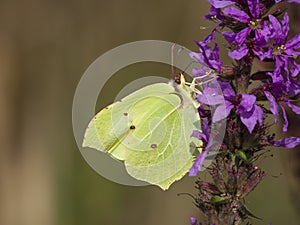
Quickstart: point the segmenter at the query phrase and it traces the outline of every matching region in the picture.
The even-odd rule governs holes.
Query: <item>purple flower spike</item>
[[[290,29],[289,24],[290,20],[288,14],[273,10],[275,4],[281,2],[300,3],[300,0],[208,0],[211,5],[210,12],[205,18],[217,24],[213,31],[202,40],[196,42],[200,51],[189,55],[202,66],[193,69],[193,73],[196,78],[198,90],[195,94],[199,103],[198,112],[201,120],[202,130],[194,130],[191,136],[200,140],[200,144],[196,147],[203,150],[196,153],[193,164],[189,170],[189,176],[196,176],[206,163],[206,159],[213,151],[214,161],[207,169],[211,177],[210,181],[204,181],[202,176],[196,182],[197,195],[193,196],[196,205],[202,212],[206,220],[206,224],[214,225],[212,221],[233,221],[239,224],[244,224],[246,219],[257,218],[254,213],[248,210],[244,198],[254,190],[264,177],[264,172],[256,166],[258,158],[271,146],[287,148],[294,148],[300,144],[300,137],[289,137],[275,140],[275,134],[271,134],[270,128],[279,121],[279,115],[283,121],[282,131],[287,133],[289,123],[286,109],[300,116],[300,106],[299,102],[300,86],[299,78],[300,70],[299,58],[300,54],[300,33],[289,39],[289,33]],[[217,30],[227,42],[227,54],[234,61],[229,65],[223,65],[220,56],[220,50],[217,42]],[[252,73],[255,60],[260,60],[257,72]],[[190,217],[191,225],[202,225],[194,217]],[[274,118],[274,123],[269,123],[265,120],[269,117]],[[213,79],[201,80],[209,76],[214,75]],[[266,63],[273,63],[271,67],[262,65]]]

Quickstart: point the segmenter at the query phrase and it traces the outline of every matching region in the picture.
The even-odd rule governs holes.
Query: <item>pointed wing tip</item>
[[[161,190],[166,191],[168,190],[171,185],[171,184],[166,185],[162,185],[156,184]]]

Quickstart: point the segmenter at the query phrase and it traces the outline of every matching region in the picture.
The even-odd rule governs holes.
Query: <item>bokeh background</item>
[[[111,49],[125,43],[139,40],[154,39],[174,42],[196,51],[193,40],[202,38],[208,31],[199,28],[210,25],[201,18],[210,8],[205,0],[154,0],[150,1],[140,0],[109,1],[99,0],[29,0],[25,1],[11,0],[0,0],[0,140],[1,146],[0,169],[0,225],[83,225],[142,225],[189,225],[189,215],[194,215],[201,220],[201,214],[193,204],[193,200],[187,196],[176,196],[182,192],[195,194],[194,183],[195,179],[187,177],[173,185],[168,192],[164,192],[155,187],[128,187],[108,181],[93,171],[82,158],[73,138],[71,119],[72,100],[77,83],[88,66],[99,56]],[[274,149],[266,158],[262,158],[257,164],[265,169],[267,176],[263,183],[247,198],[248,206],[262,221],[252,220],[253,224],[266,224],[272,221],[274,225],[284,224],[299,225],[300,175],[299,169],[300,149],[291,151]],[[110,102],[124,85],[136,76],[153,74],[170,76],[171,70],[169,66],[147,63],[126,68],[106,85],[99,98],[99,109]],[[299,32],[299,6],[288,7],[291,13],[293,32]],[[292,124],[293,133],[300,135],[298,127],[299,119],[295,118]],[[200,177],[207,178],[204,172]]]

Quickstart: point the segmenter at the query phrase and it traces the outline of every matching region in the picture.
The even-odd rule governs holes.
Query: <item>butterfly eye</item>
[[[131,125],[130,128],[130,130],[134,130],[136,127],[133,125]]]
[[[179,78],[182,76],[178,75],[175,75],[174,78],[175,83],[180,84],[181,83],[181,79]]]

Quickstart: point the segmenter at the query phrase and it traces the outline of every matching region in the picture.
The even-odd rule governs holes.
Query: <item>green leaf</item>
[[[223,196],[213,195],[210,200],[211,203],[224,203],[222,202],[226,201],[230,199],[230,196]]]
[[[243,160],[248,163],[251,162],[252,158],[253,157],[248,158],[245,152],[241,150],[237,150],[236,153],[239,157],[240,158]]]

